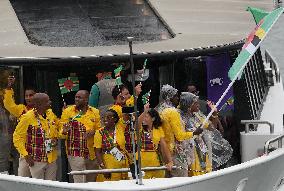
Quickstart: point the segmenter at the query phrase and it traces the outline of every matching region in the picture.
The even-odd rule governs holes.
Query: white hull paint
[[[284,168],[282,168],[284,161],[284,149],[279,149],[274,151],[267,156],[263,156],[244,163],[197,177],[184,178],[180,178],[143,180],[144,185],[136,185],[133,180],[112,182],[92,183],[69,183],[43,180],[0,174],[0,191],[58,191],[99,190],[103,191],[110,190],[136,190],[153,190],[190,191],[205,191],[207,190],[214,191],[274,191],[283,189],[279,184],[284,176]],[[240,183],[241,184],[246,182],[242,190]],[[236,188],[240,185],[238,189]]]

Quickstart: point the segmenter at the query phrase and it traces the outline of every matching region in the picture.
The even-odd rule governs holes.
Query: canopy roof
[[[247,6],[257,7],[269,11],[273,10],[273,1],[269,0],[197,0],[149,0],[150,5],[156,13],[167,26],[169,30],[176,36],[172,39],[156,42],[135,44],[133,48],[134,53],[138,54],[157,53],[164,51],[182,51],[199,47],[220,46],[224,46],[238,42],[245,38],[255,25],[253,18],[246,10]],[[0,0],[0,59],[10,60],[22,58],[60,58],[93,57],[100,57],[116,55],[125,55],[130,51],[127,45],[87,47],[47,47],[34,45],[30,43],[9,1],[10,0]]]

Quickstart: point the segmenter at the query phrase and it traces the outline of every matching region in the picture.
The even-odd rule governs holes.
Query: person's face
[[[44,96],[46,97],[42,98],[42,102],[40,106],[44,112],[50,108],[51,108],[51,102],[49,96]]]
[[[75,103],[76,107],[83,107],[87,105],[88,105],[88,98],[83,91],[78,91],[75,96]]]
[[[150,113],[146,113],[143,120],[143,124],[150,126],[152,126],[153,122],[153,118],[148,114]]]
[[[34,96],[35,92],[34,90],[26,90],[25,93],[25,101],[27,105],[28,106],[32,106],[33,105],[32,102],[32,97]]]
[[[105,126],[106,127],[114,127],[115,125],[115,118],[113,113],[108,111],[109,112],[106,112],[103,119]]]
[[[191,113],[192,112],[198,112],[199,110],[200,105],[199,104],[198,100],[196,102],[195,100],[189,108]]]
[[[198,95],[199,93],[200,92],[196,90],[198,89],[194,86],[188,86],[187,89],[187,91],[193,94]]]
[[[128,89],[124,88],[124,90],[123,88],[121,92],[118,96],[117,99],[117,103],[123,106],[124,105],[126,104],[126,100],[130,98],[131,96]]]
[[[176,94],[176,96],[175,94],[173,98],[171,98],[171,101],[176,108],[179,104],[179,101],[180,97],[179,99],[179,94]]]

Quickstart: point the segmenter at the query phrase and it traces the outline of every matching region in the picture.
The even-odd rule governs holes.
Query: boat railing
[[[271,149],[271,147],[270,147],[272,143],[278,142],[278,148],[282,148],[283,138],[284,138],[284,134],[279,136],[278,136],[267,141],[266,142],[264,148],[264,152],[267,156],[271,151],[271,150],[275,150],[273,149],[275,148]]]
[[[269,73],[267,75],[269,84],[272,86],[274,85],[274,76],[275,78],[276,83],[279,83],[280,81],[280,71],[278,65],[275,60],[275,59],[270,53],[268,50],[265,50],[265,60],[268,65],[269,63],[269,69],[268,67],[266,71]]]
[[[283,3],[282,5],[283,1],[284,0],[274,0],[274,8],[277,8],[282,7]]]
[[[80,175],[95,174],[99,174],[116,173],[121,173],[130,172],[130,168],[120,168],[116,169],[108,169],[92,170],[88,170],[76,171],[72,171],[69,173],[67,174],[74,175]],[[167,170],[167,167],[165,166],[161,166],[159,167],[147,167],[141,168],[141,171],[152,171],[163,170]],[[176,169],[181,167],[173,166],[172,169]]]
[[[260,49],[258,49],[249,61],[247,65],[244,70],[243,74],[239,81],[234,87],[234,96],[236,97],[235,104],[242,104],[242,108],[236,108],[235,114],[241,119],[260,119],[261,112],[263,108],[263,104],[269,91],[269,87],[267,75],[265,71],[265,66]]]
[[[241,123],[245,125],[245,133],[249,133],[250,129],[250,125],[253,125],[266,124],[270,127],[270,134],[273,134],[274,132],[274,124],[268,121],[260,120],[241,120]]]

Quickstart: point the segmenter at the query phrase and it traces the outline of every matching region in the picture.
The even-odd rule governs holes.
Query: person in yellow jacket
[[[122,84],[114,87],[112,91],[112,96],[114,100],[114,104],[108,109],[112,109],[116,111],[120,119],[122,119],[123,118],[122,107],[133,107],[134,105],[134,96],[131,96],[127,87],[123,84]],[[139,84],[135,87],[136,95],[136,96],[140,96],[139,95],[142,91],[142,86],[143,85]]]
[[[4,107],[10,112],[10,114],[17,118],[24,114],[28,111],[33,108],[32,98],[33,96],[36,92],[34,89],[30,88],[26,89],[25,92],[25,101],[26,105],[22,104],[16,104],[14,98],[14,92],[12,88],[15,82],[15,77],[13,76],[9,76],[8,79],[8,84],[6,90],[5,88],[3,103],[4,103]]]
[[[154,109],[149,109],[149,104],[144,105],[144,112],[140,115],[138,120],[138,124],[141,129],[141,167],[154,167],[163,165],[163,162],[165,163],[169,171],[171,171],[173,164],[172,158],[169,150],[164,139],[164,132],[162,128],[161,129],[162,121],[158,112]],[[165,177],[165,171],[147,171],[144,177],[145,179],[154,178],[161,178]],[[160,152],[164,160],[165,161],[161,161]]]
[[[179,104],[179,97],[178,90],[169,85],[163,85],[161,91],[161,96],[163,100],[157,107],[157,109],[159,112],[163,121],[162,127],[165,133],[165,140],[174,160],[175,165],[178,165],[177,161],[174,159],[176,159],[176,155],[180,152],[179,149],[180,145],[183,141],[188,140],[194,136],[199,134],[203,131],[201,128],[197,128],[194,132],[190,131],[185,131],[185,129],[179,110],[176,108]],[[165,176],[182,176],[185,174],[180,172],[180,169],[175,169],[177,170],[173,170],[172,174],[168,174]]]
[[[56,144],[57,146],[58,128],[58,120],[55,114],[51,111],[50,106],[51,102],[48,95],[44,93],[36,93],[33,97],[34,108],[22,116],[14,132],[13,137],[13,141],[16,148],[20,154],[22,158],[20,159],[28,164],[32,177],[34,178],[50,180],[56,180],[56,175],[57,167],[56,163],[57,155],[57,151]]]
[[[60,134],[61,138],[65,139],[66,148],[66,152],[68,156],[68,161],[72,170],[72,171],[81,170],[86,170],[97,169],[98,167],[95,157],[94,146],[93,148],[94,141],[93,136],[94,138],[95,131],[99,129],[101,124],[99,110],[88,105],[89,93],[85,90],[79,90],[75,96],[75,105],[69,107],[64,110],[61,117],[61,121],[62,129]],[[84,182],[92,182],[96,181],[96,175],[92,174],[88,175],[74,175],[73,178],[75,183]]]
[[[126,163],[125,146],[125,141],[123,129],[119,125],[118,120],[119,122],[119,116],[115,110],[110,109],[105,112],[104,119],[104,127],[96,131],[94,138],[94,143],[95,151],[98,163],[100,168],[105,169],[109,169],[122,168],[126,167]],[[114,181],[120,180],[126,177],[121,173],[112,173],[110,174],[104,174],[105,178]]]
[[[10,114],[18,119],[24,114],[26,113],[33,108],[32,98],[33,96],[36,92],[33,88],[26,88],[25,93],[25,103],[27,104],[16,104],[14,98],[14,92],[12,88],[15,82],[15,77],[13,76],[9,76],[8,79],[7,87],[4,91],[4,96],[3,103],[5,108]],[[18,153],[14,147],[12,147],[10,153],[12,155],[13,161],[13,165],[14,171],[19,170],[18,173],[19,176],[28,177],[32,176],[29,170],[29,166],[25,163],[23,159],[19,158],[19,154]],[[18,172],[14,172],[15,174]]]
[[[212,130],[213,126],[210,121],[204,125],[204,130],[202,134],[193,137],[190,142],[190,148],[192,148],[193,154],[191,161],[188,165],[189,165],[189,176],[195,176],[204,174],[212,171],[212,158],[211,160],[212,155],[211,142],[208,136],[208,130]],[[182,92],[181,96],[180,107],[181,112],[183,121],[184,121],[186,130],[192,132],[201,127],[206,117],[200,112],[199,107],[199,103],[198,96],[188,92]]]
[[[130,96],[128,88],[125,85],[121,84],[123,85],[115,86],[112,91],[112,95],[115,101],[114,105],[113,105],[108,109],[112,109],[116,111],[120,119],[119,122],[118,122],[123,129],[126,143],[125,146],[126,150],[130,153],[132,153],[132,144],[130,131],[130,126],[131,124],[129,123],[130,117],[130,115],[125,113],[126,114],[123,114],[122,109],[124,107],[134,107],[134,96]],[[136,95],[138,97],[142,90],[142,86],[143,85],[139,84],[135,87]]]
[[[179,104],[179,97],[178,90],[169,85],[163,85],[161,91],[161,96],[163,100],[160,104],[156,107],[158,112],[159,112],[163,121],[163,123],[162,127],[165,133],[165,140],[171,152],[173,153],[175,148],[175,142],[177,141],[181,141],[186,140],[192,138],[194,134],[199,134],[203,131],[199,128],[195,133],[191,132],[186,132],[183,125],[180,114],[177,108],[176,108]]]

